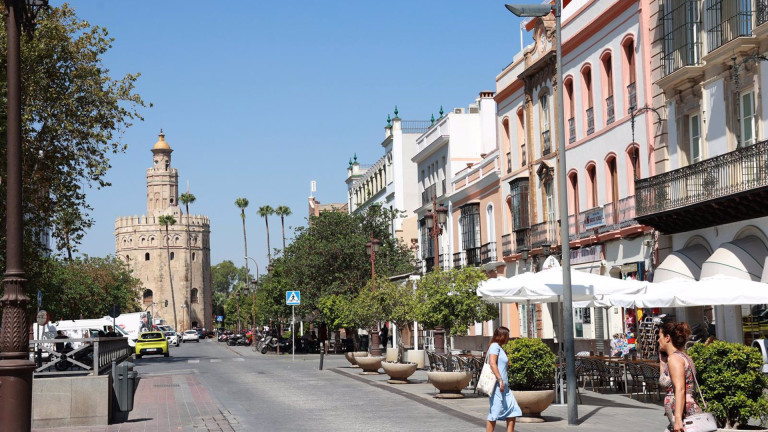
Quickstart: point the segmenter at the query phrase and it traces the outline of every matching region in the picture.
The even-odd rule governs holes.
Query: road
[[[293,362],[290,355],[264,355],[248,352],[242,347],[231,349],[211,339],[198,343],[190,342],[171,349],[171,358],[147,357],[135,361],[137,372],[147,377],[194,375],[215,401],[231,414],[235,430],[294,431],[359,431],[364,430],[387,431],[462,431],[482,429],[483,419],[450,415],[438,405],[418,403],[399,394],[388,392],[364,382],[341,375],[330,369],[347,364],[341,356],[327,356],[323,372],[319,370],[318,356],[297,356]]]

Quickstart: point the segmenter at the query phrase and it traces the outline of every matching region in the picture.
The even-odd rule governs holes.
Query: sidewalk
[[[237,423],[226,411],[222,412],[202,385],[196,373],[190,371],[186,373],[177,373],[142,376],[134,401],[134,409],[130,412],[126,421],[106,426],[92,426],[34,429],[39,432],[156,432],[160,431],[209,432],[238,432]]]

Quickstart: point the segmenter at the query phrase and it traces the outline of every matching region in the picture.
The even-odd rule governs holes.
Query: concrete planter
[[[435,395],[436,398],[455,399],[465,397],[461,392],[469,383],[472,377],[472,373],[468,371],[455,371],[451,372],[441,371],[431,371],[427,373],[429,382],[437,389],[439,390],[439,393]]]
[[[408,379],[416,370],[418,366],[414,363],[399,363],[386,361],[381,363],[381,366],[389,377],[388,383],[393,384],[405,384],[409,383]]]
[[[408,350],[405,357],[404,361],[410,362],[412,363],[416,363],[418,369],[423,369],[425,366],[425,350],[418,350],[414,349],[412,350]]]
[[[378,356],[376,357],[356,357],[355,359],[358,365],[364,371],[360,374],[379,374],[378,370],[382,367],[382,361],[385,357]]]
[[[535,423],[546,421],[541,417],[541,413],[550,406],[554,399],[555,394],[554,390],[535,390],[523,391],[511,390],[514,396],[523,413],[523,417],[518,419],[518,421]]]
[[[360,352],[347,352],[344,354],[347,361],[351,363],[351,367],[359,367],[357,364],[356,358],[361,357],[366,357],[368,356],[368,352],[362,351],[358,351]]]
[[[398,348],[387,348],[385,361],[390,362],[397,362],[398,352]]]

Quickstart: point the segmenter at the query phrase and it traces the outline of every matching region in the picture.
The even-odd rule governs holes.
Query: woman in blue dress
[[[508,358],[502,346],[508,342],[509,338],[509,329],[500,325],[495,331],[488,352],[488,360],[491,368],[497,379],[497,383],[490,397],[490,408],[486,425],[486,432],[490,432],[494,431],[497,420],[506,420],[507,424],[506,428],[507,432],[514,432],[514,428],[516,417],[522,416],[522,412],[509,388],[507,369],[508,363]]]

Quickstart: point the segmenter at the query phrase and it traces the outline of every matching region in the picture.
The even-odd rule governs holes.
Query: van
[[[90,338],[102,336],[108,332],[110,327],[113,327],[113,323],[112,318],[106,317],[98,319],[65,320],[49,323],[43,326],[39,326],[35,323],[33,327],[34,336],[37,338],[39,334],[40,339],[52,339],[56,337],[57,331],[61,331],[68,337],[73,339],[84,338]],[[135,342],[129,337],[130,336],[117,325],[114,330],[124,337],[128,337],[128,342],[131,347],[135,347]],[[72,343],[73,347],[77,348],[81,343]]]
[[[128,335],[131,345],[134,346],[140,332],[156,330],[151,323],[151,313],[147,312],[136,312],[134,313],[127,313],[119,315],[115,320],[116,325]],[[107,316],[105,319],[112,321],[112,318]]]

